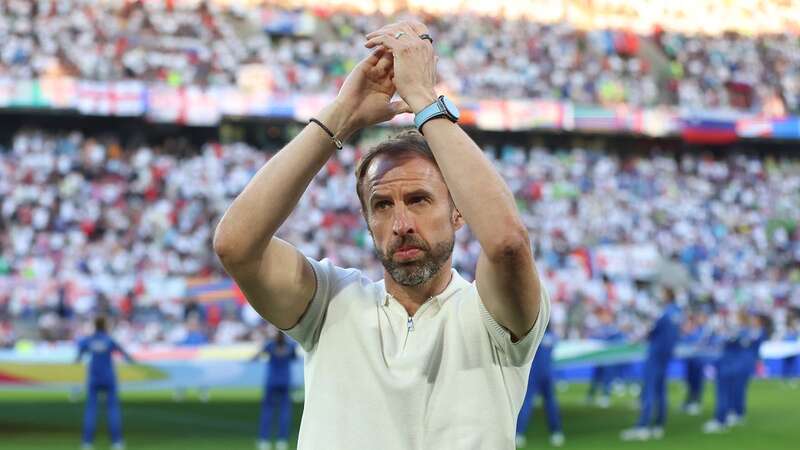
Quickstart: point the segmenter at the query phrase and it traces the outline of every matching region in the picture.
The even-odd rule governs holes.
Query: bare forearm
[[[488,251],[502,247],[515,240],[527,240],[527,234],[517,211],[513,195],[500,175],[485,156],[482,151],[459,126],[448,121],[439,119],[430,121],[424,125],[425,137],[432,150],[455,203],[457,207],[484,249]]]
[[[231,204],[218,225],[215,236],[215,249],[221,258],[238,261],[260,256],[277,230],[289,215],[312,180],[336,149],[330,137],[316,124],[309,124],[289,143],[263,166]],[[349,135],[344,109],[335,103],[325,108],[317,117],[339,137],[343,139]]]
[[[456,125],[442,118],[428,121],[423,127],[424,136],[431,148],[455,203],[480,242],[483,250],[493,254],[510,251],[517,253],[528,248],[528,236],[515,207],[513,196],[502,179],[472,140]],[[436,59],[433,46],[425,40],[412,38],[428,31],[424,24],[414,21],[402,21],[384,27],[367,35],[366,48],[380,46],[391,50],[394,58],[393,79],[398,93],[416,115],[435,101]],[[410,38],[402,38],[405,34]]]

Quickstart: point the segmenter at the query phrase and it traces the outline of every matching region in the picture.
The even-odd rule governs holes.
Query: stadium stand
[[[122,323],[115,327],[127,342],[187,342],[187,335],[201,330],[214,343],[247,339],[260,322],[225,275],[210,249],[213,228],[231,200],[276,149],[262,151],[243,143],[223,144],[209,142],[196,150],[173,145],[128,146],[112,134],[101,137],[31,129],[17,132],[8,146],[0,147],[0,317],[0,343],[13,345],[15,335],[39,332],[42,339],[68,339],[77,333],[80,320],[100,311],[114,315]],[[791,157],[734,152],[720,155],[652,151],[645,155],[605,152],[579,148],[553,149],[486,145],[486,149],[513,190],[534,243],[538,264],[554,301],[552,322],[561,335],[573,338],[586,337],[597,323],[599,309],[611,309],[619,325],[642,334],[643,318],[656,313],[641,279],[686,284],[691,302],[708,301],[719,310],[749,309],[769,312],[780,332],[791,307],[800,305],[800,231],[797,205],[800,188],[800,161]],[[362,267],[377,280],[382,274],[355,197],[353,165],[367,143],[357,142],[337,154],[316,179],[280,234],[313,258],[329,257],[340,266]],[[458,234],[453,263],[460,272],[471,278],[479,249],[467,230]],[[673,259],[664,264],[659,254]]]
[[[248,8],[226,8],[219,2],[167,2],[11,0],[0,4],[0,76],[15,79],[64,77],[105,82],[130,79],[173,86],[254,86],[274,94],[335,93],[343,77],[365,52],[362,36],[389,20],[382,13],[344,13],[321,7],[302,10],[268,3]],[[569,21],[547,23],[466,13],[430,15],[428,24],[436,40],[441,90],[475,98],[535,98],[573,101],[581,104],[645,106],[675,105],[687,108],[722,108],[756,112],[772,117],[800,111],[800,83],[795,75],[800,68],[800,43],[795,33],[698,35],[666,30],[657,25],[638,33],[626,27],[595,26],[587,29]],[[748,9],[731,11],[720,1],[708,16],[724,14],[731,24]],[[795,7],[777,4],[773,8],[786,8],[786,20],[798,30]],[[695,23],[696,30],[703,30],[703,24]]]

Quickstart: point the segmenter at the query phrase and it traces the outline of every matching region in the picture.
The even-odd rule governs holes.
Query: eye
[[[388,201],[386,200],[382,200],[377,202],[373,205],[373,209],[376,210],[383,210],[388,208],[392,204]]]
[[[417,204],[425,202],[427,199],[426,197],[422,196],[415,196],[411,198],[409,203],[412,204]]]

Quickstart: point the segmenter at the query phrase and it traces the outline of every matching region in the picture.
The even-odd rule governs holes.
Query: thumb
[[[394,115],[405,113],[411,113],[412,111],[405,101],[401,100],[397,100],[390,103],[390,108]]]

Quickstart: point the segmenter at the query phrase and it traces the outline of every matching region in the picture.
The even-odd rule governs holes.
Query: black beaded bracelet
[[[343,147],[341,140],[337,139],[332,131],[320,121],[313,117],[309,119],[309,123],[315,123],[321,127],[330,137],[338,150],[341,150]]]

